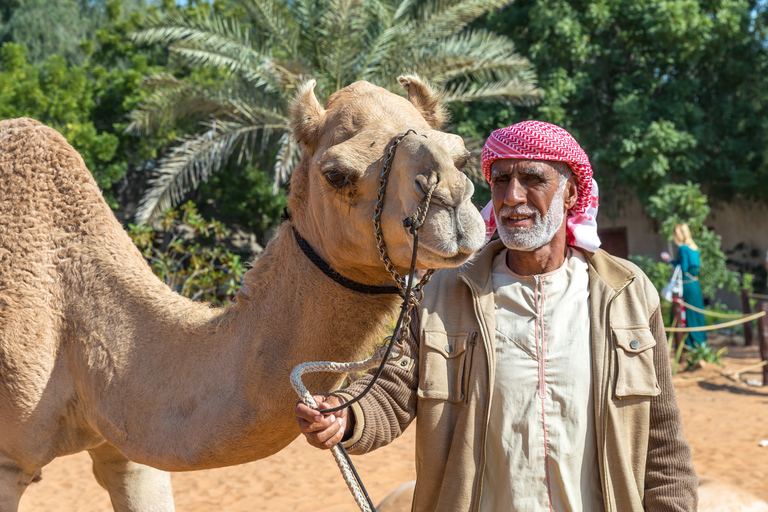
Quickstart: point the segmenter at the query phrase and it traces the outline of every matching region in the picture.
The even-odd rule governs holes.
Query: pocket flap
[[[648,327],[637,327],[639,328],[618,329],[614,329],[614,333],[617,345],[622,348],[625,352],[632,354],[640,353],[656,345],[656,341]]]
[[[613,329],[617,347],[616,354],[618,365],[616,373],[615,389],[614,393],[617,398],[638,398],[659,396],[660,390],[657,381],[652,349],[657,344],[648,326],[640,326],[635,328]]]
[[[449,334],[444,332],[436,331],[424,331],[424,343],[426,347],[441,354],[447,359],[458,357],[463,354],[466,350],[467,345],[468,333]]]

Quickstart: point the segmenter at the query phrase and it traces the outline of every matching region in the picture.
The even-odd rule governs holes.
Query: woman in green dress
[[[700,257],[698,248],[692,238],[688,225],[683,223],[675,226],[674,231],[674,241],[678,247],[677,259],[672,261],[668,253],[662,253],[662,260],[681,267],[683,284],[682,299],[689,304],[700,309],[704,308],[703,298],[698,278],[700,263]],[[686,308],[685,313],[687,327],[697,327],[705,325],[705,318],[702,313]],[[689,332],[685,342],[687,346],[706,345],[706,331]]]

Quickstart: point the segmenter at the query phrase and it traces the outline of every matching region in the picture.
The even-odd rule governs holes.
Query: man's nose
[[[504,199],[504,204],[514,207],[519,204],[527,202],[526,192],[525,189],[517,178],[512,178],[509,183]]]

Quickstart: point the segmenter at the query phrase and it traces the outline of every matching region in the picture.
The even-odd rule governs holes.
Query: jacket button
[[[632,340],[630,343],[630,348],[634,350],[638,349],[640,344],[639,343],[637,340]]]
[[[450,353],[452,348],[448,343],[445,347],[446,352]]]

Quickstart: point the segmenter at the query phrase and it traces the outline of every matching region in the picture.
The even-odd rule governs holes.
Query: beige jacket
[[[403,359],[389,364],[369,394],[351,407],[356,419],[353,437],[344,443],[351,454],[367,453],[394,440],[418,416],[416,439],[417,482],[413,505],[414,511],[477,511],[479,504],[485,464],[485,440],[494,372],[495,312],[490,270],[494,255],[504,247],[498,239],[481,251],[473,261],[457,269],[438,272],[428,286]],[[689,446],[683,437],[682,424],[671,379],[666,341],[657,292],[645,275],[633,264],[600,251],[588,253],[596,427],[602,486],[606,512],[663,511],[695,511],[697,507],[697,482]],[[367,375],[339,394],[350,398],[360,392],[371,377]]]

